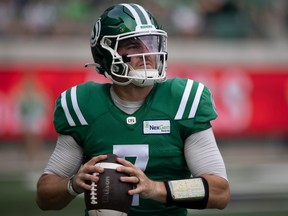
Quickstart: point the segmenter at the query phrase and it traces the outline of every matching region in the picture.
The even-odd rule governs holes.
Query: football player
[[[119,156],[118,160],[123,166],[118,167],[116,171],[128,173],[129,177],[121,177],[121,181],[136,184],[135,188],[127,192],[133,196],[133,202],[128,215],[167,215],[180,216],[188,214],[186,209],[225,208],[230,198],[229,184],[223,159],[217,146],[210,121],[214,120],[217,116],[211,94],[208,88],[203,84],[191,79],[166,79],[167,55],[167,33],[161,29],[152,15],[140,5],[134,4],[119,4],[108,8],[96,22],[91,32],[91,49],[94,62],[85,66],[95,66],[98,73],[102,74],[113,83],[101,84],[89,82],[78,85],[64,91],[57,100],[54,117],[54,123],[56,130],[59,134],[55,149],[37,185],[37,203],[40,208],[45,210],[54,209],[61,209],[68,205],[76,196],[91,188],[87,181],[98,182],[99,177],[91,174],[95,172],[102,173],[104,168],[93,165],[106,158],[111,152]]]

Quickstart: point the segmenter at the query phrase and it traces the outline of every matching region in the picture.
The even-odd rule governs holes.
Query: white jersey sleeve
[[[59,134],[55,149],[49,160],[47,165],[45,169],[44,168],[44,173],[48,174],[49,173],[55,174],[62,177],[69,177],[77,173],[82,163],[83,157],[83,151],[82,149],[71,136],[65,135],[63,135]]]
[[[188,137],[185,141],[184,152],[186,161],[189,169],[193,176],[197,177],[205,174],[209,174],[216,175],[228,180],[225,165],[221,154],[218,148],[214,135],[212,128],[195,133]]]

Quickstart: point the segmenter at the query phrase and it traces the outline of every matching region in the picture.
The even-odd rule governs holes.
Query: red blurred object
[[[205,84],[211,89],[219,116],[213,123],[217,136],[234,136],[265,135],[269,134],[276,135],[284,135],[288,133],[288,66],[281,66],[267,65],[259,66],[227,65],[200,65],[178,64],[170,63],[168,69],[168,77],[184,77],[197,80]],[[15,112],[15,107],[17,103],[17,91],[21,91],[19,87],[25,78],[25,74],[32,74],[40,89],[47,93],[50,106],[49,108],[50,112],[46,117],[49,122],[49,127],[43,131],[43,135],[47,138],[54,138],[57,136],[53,126],[53,112],[55,100],[62,92],[68,88],[83,82],[91,80],[103,83],[108,82],[106,78],[96,73],[93,68],[85,68],[80,62],[67,65],[51,64],[46,63],[33,65],[27,64],[0,65],[0,139],[15,139],[22,135],[19,120]]]

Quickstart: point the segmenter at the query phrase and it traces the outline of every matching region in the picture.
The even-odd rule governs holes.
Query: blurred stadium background
[[[232,198],[228,207],[222,211],[215,210],[191,211],[190,215],[277,216],[288,215],[288,42],[288,0],[186,0],[170,1],[134,0],[150,10],[157,18],[169,35],[168,46],[169,56],[168,77],[187,77],[201,81],[211,88],[220,117],[213,123],[221,152],[225,160],[231,185]],[[77,198],[65,209],[61,211],[41,212],[34,203],[36,182],[54,148],[56,137],[52,123],[54,101],[63,90],[78,83],[91,80],[105,83],[105,79],[91,69],[85,69],[82,65],[93,60],[90,55],[89,40],[90,30],[95,20],[107,6],[121,1],[103,0],[89,0],[85,1],[75,0],[50,1],[30,0],[0,0],[0,192],[0,214],[12,216],[22,215],[82,215],[83,203],[82,198]]]

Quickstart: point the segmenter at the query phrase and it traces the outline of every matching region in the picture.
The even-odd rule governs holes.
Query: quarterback
[[[133,201],[128,214],[137,216],[146,215],[163,215],[180,216],[187,215],[187,209],[202,209],[211,208],[222,209],[226,207],[230,198],[229,184],[223,159],[217,145],[210,122],[216,118],[217,114],[210,91],[205,85],[194,80],[177,78],[171,79],[166,79],[167,57],[167,33],[161,29],[152,15],[140,5],[134,4],[118,4],[107,9],[93,26],[90,41],[92,54],[94,62],[85,66],[94,66],[99,74],[103,74],[112,83],[102,84],[91,82],[83,83],[66,90],[57,99],[54,116],[55,129],[59,134],[55,149],[37,185],[37,194],[36,201],[39,207],[44,210],[58,210],[64,208],[78,195],[92,188],[87,182],[91,181],[97,184],[99,176],[90,173],[103,173],[103,168],[94,164],[107,158],[107,154],[116,154],[118,162],[123,165],[118,167],[116,171],[129,174],[120,178],[121,181],[135,184],[134,188],[128,191],[129,195],[133,196]]]

